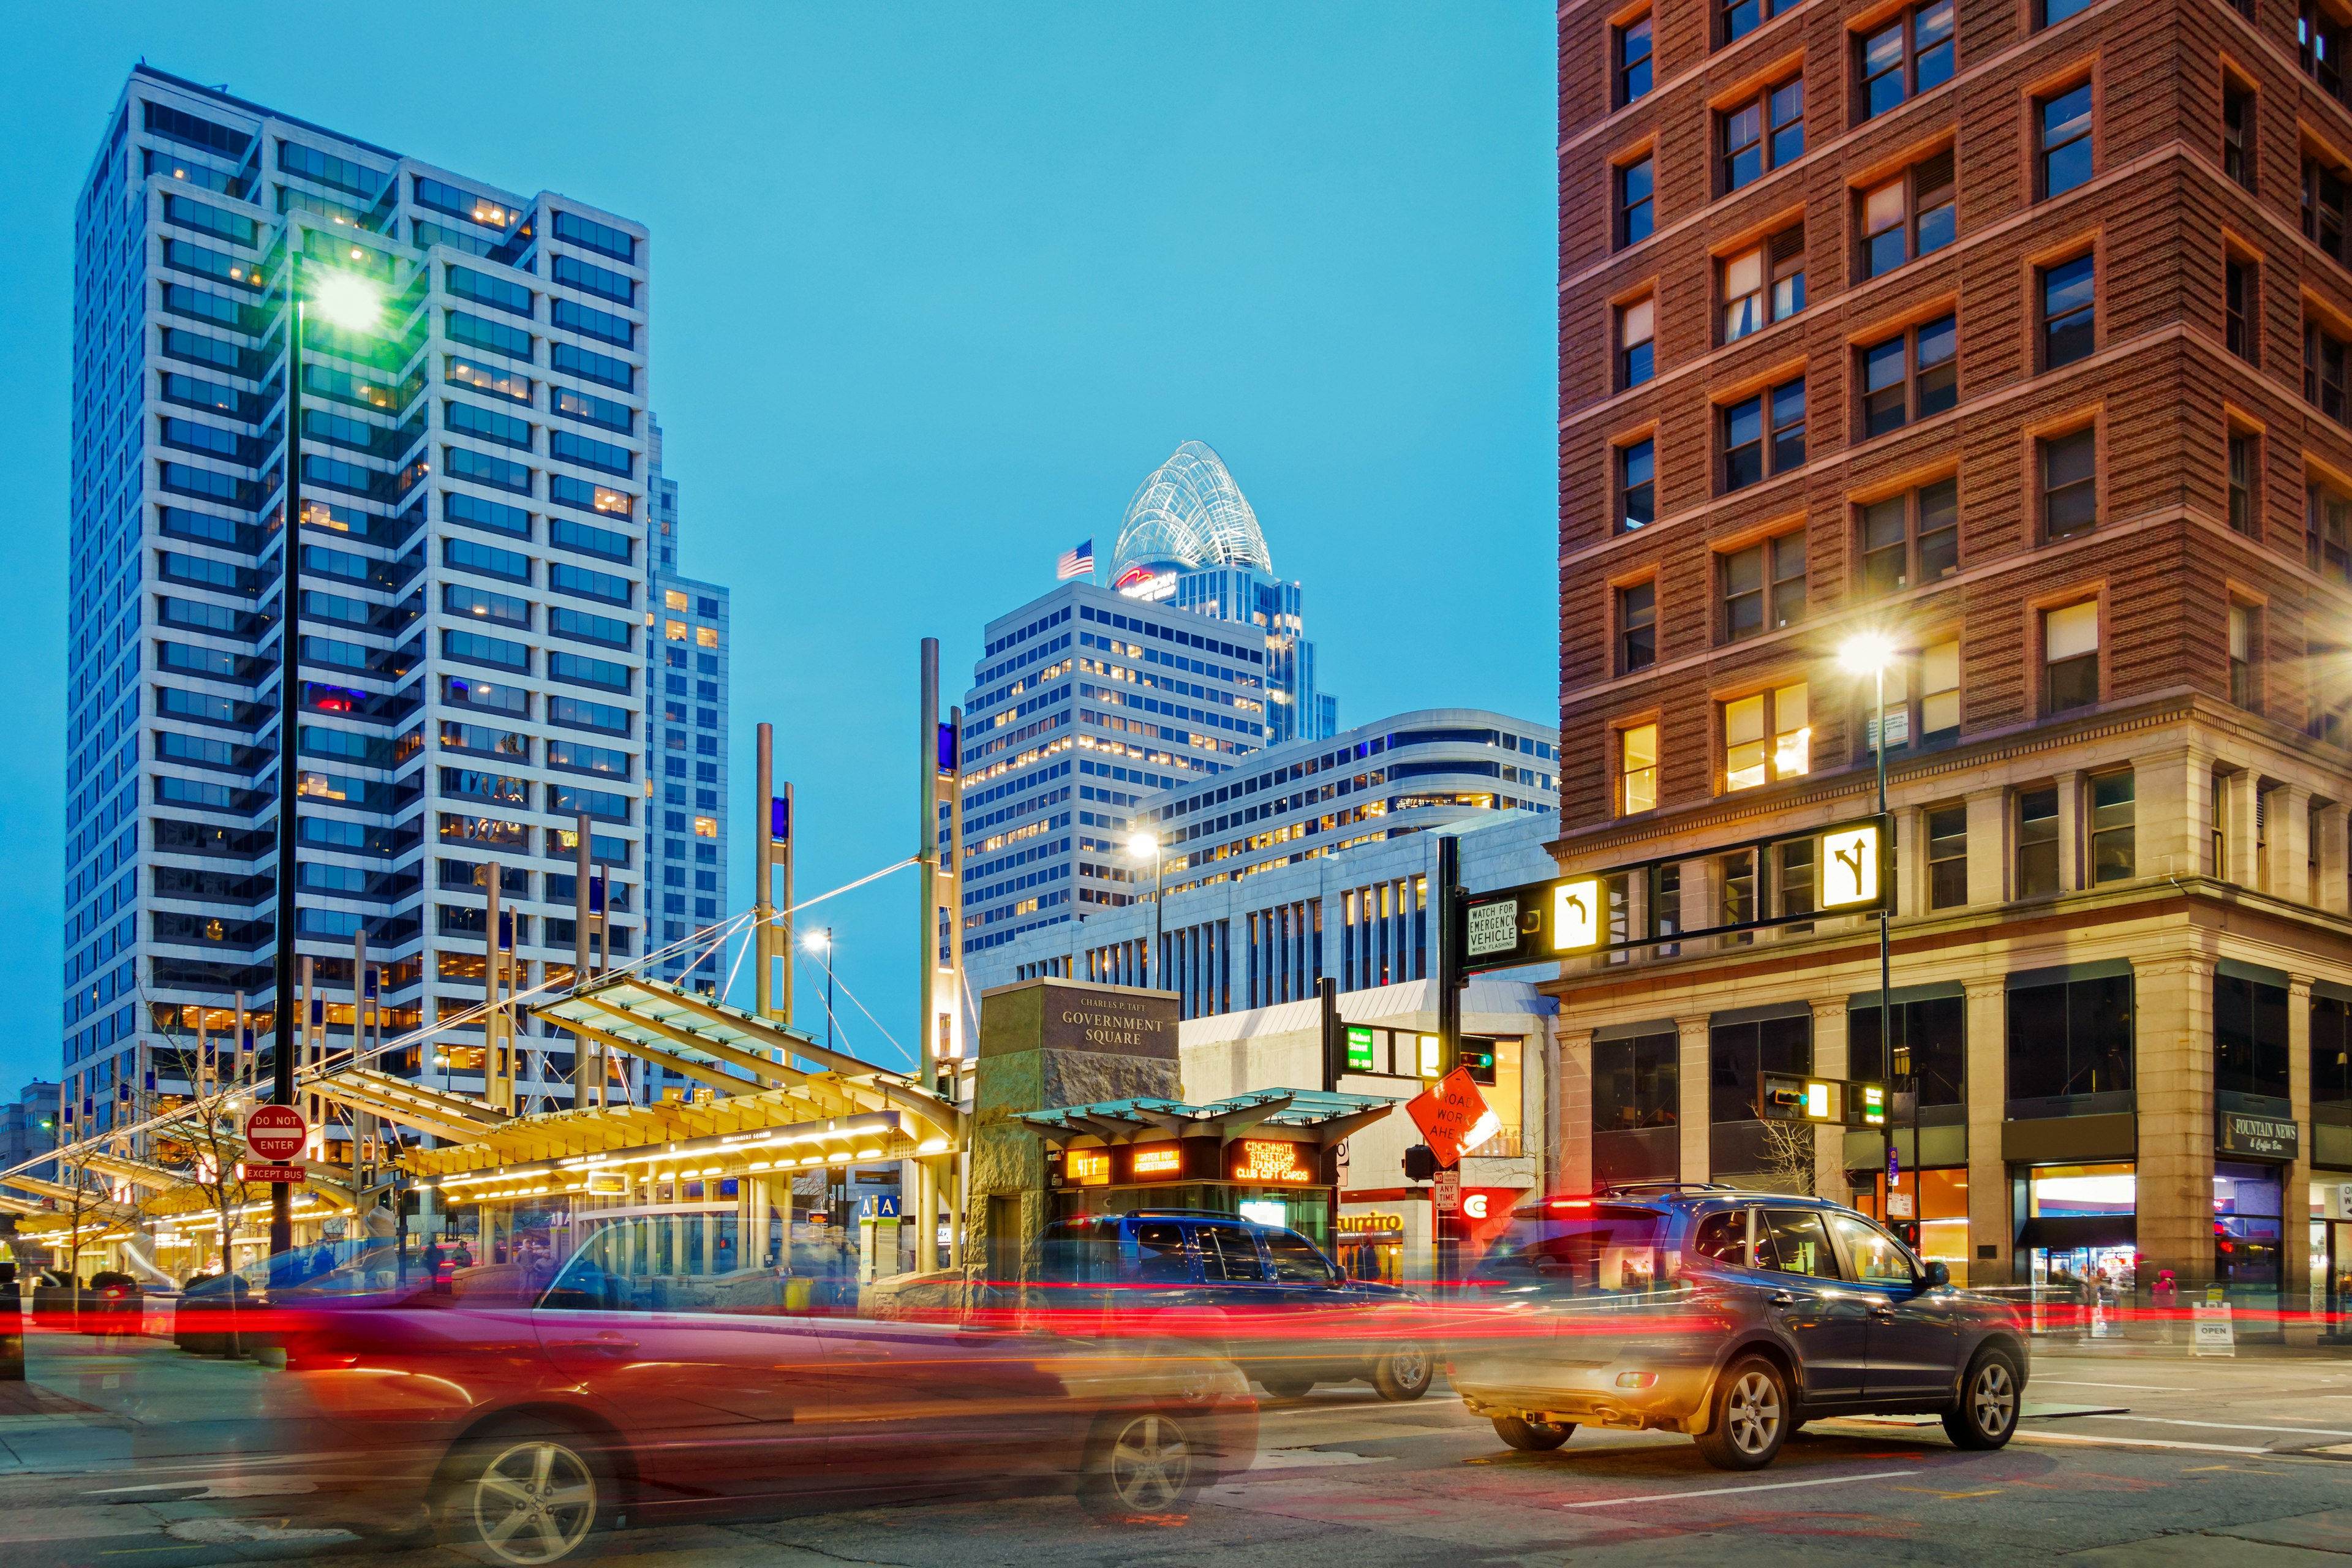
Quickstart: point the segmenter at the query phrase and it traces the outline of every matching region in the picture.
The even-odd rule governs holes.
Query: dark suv
[[[1416,1400],[1431,1384],[1435,1365],[1419,1297],[1384,1283],[1351,1279],[1298,1232],[1204,1211],[1154,1210],[1084,1216],[1055,1222],[1044,1233],[1039,1282],[1025,1293],[1026,1310],[1067,1331],[1090,1331],[1087,1320],[1213,1342],[1272,1394],[1302,1396],[1320,1382],[1368,1381],[1386,1400]]]
[[[1790,1433],[1812,1417],[1864,1413],[1935,1413],[1959,1447],[1999,1448],[2013,1433],[2028,1369],[2027,1329],[2012,1306],[1951,1288],[1943,1264],[1925,1264],[1869,1218],[1829,1200],[1700,1185],[1627,1189],[1523,1207],[1467,1282],[1477,1307],[1448,1325],[1453,1386],[1516,1449],[1556,1449],[1580,1425],[1690,1432],[1710,1464],[1741,1470],[1769,1464]]]

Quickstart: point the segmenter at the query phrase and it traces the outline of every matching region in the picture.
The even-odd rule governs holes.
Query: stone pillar
[[[2179,879],[2206,873],[2211,804],[2212,760],[2210,752],[2186,748],[2135,760],[2135,848],[2137,873],[2143,877],[2168,876]]]
[[[2137,1247],[2146,1259],[2142,1277],[2152,1281],[2158,1269],[2170,1268],[2184,1289],[2210,1281],[2213,1267],[2211,1186],[2215,1135],[2212,1005],[2213,961],[2201,953],[2134,962],[2136,1034],[2134,1045],[2137,1110]]]
[[[2291,1311],[2306,1307],[2309,1287],[2308,1198],[2312,1178],[2311,1013],[2313,976],[2290,974],[2288,1005],[2288,1068],[2292,1119],[2298,1129],[2296,1158],[2284,1172],[2281,1309]]]
[[[1839,998],[1811,1001],[1813,1074],[1823,1078],[1843,1079],[1849,1076],[1849,1026],[1847,1000]],[[1844,1128],[1837,1125],[1816,1126],[1814,1190],[1817,1194],[1844,1201],[1849,1194],[1845,1178]]]
[[[2058,889],[2063,893],[2080,889],[2086,884],[2082,866],[2087,839],[2084,830],[2085,795],[2083,774],[2078,771],[2067,771],[2057,774]]]
[[[2301,785],[2284,784],[2268,793],[2267,811],[2265,888],[2276,896],[2298,903],[2311,903],[2309,825],[2311,792]]]
[[[2010,857],[2010,830],[2007,792],[1994,789],[1967,796],[1968,871],[1969,903],[1973,906],[2000,903],[2006,898]]]
[[[1679,1064],[1678,1088],[1679,1179],[1684,1182],[1705,1182],[1711,1179],[1710,1139],[1711,1106],[1710,1027],[1708,1015],[1676,1017]],[[1685,872],[1685,909],[1689,899],[1687,868]]]
[[[2256,779],[2251,773],[2242,770],[2216,778],[2215,787],[2222,792],[2226,842],[2225,852],[2230,865],[2225,879],[2244,887],[2259,887]]]
[[[2312,902],[2325,911],[2344,915],[2352,900],[2347,898],[2347,807],[2341,803],[2324,805],[2316,815],[2319,837],[2316,853],[2318,886],[2313,890]]]
[[[1719,861],[1712,857],[1699,857],[1681,863],[1681,928],[1685,931],[1709,928],[1719,922]],[[1713,950],[1713,942],[1684,943],[1685,953]],[[1685,1176],[1685,1180],[1703,1179]]]
[[[1927,912],[1927,853],[1925,810],[1914,807],[1895,807],[1891,811],[1895,822],[1895,874],[1897,916],[1915,916]]]
[[[1558,1029],[1556,1058],[1559,1064],[1559,1081],[1554,1093],[1558,1148],[1547,1152],[1548,1191],[1555,1193],[1589,1193],[1593,1189],[1591,1089],[1593,1030],[1561,1026]]]
[[[2015,1230],[2010,1180],[2001,1148],[2006,1094],[2006,992],[2003,979],[1965,982],[1966,1096],[1968,1124],[1969,1264],[1967,1279],[1971,1286],[2011,1281],[2011,1254]]]

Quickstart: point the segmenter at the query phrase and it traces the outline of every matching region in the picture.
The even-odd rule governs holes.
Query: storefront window
[[[2105,1310],[2132,1300],[2137,1289],[2136,1166],[2130,1163],[2040,1166],[2026,1173],[2027,1215],[2019,1240],[2029,1282],[2071,1294],[2091,1310],[2094,1325],[2116,1321]]]
[[[2216,1163],[2213,1179],[2215,1280],[2229,1286],[2274,1290],[2281,1281],[2284,1166]]]
[[[1969,1173],[1965,1167],[1904,1172],[1897,1188],[1898,1208],[1910,1207],[1919,1215],[1915,1249],[1924,1260],[1945,1262],[1955,1285],[1967,1286],[1972,1249],[1969,1231]],[[1887,1213],[1885,1173],[1882,1167],[1874,1174],[1872,1192],[1866,1200],[1856,1196],[1866,1212],[1910,1239],[1910,1215]]]

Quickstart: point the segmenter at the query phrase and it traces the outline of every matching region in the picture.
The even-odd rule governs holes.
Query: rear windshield
[[[1588,1209],[1546,1211],[1539,1216],[1515,1217],[1509,1229],[1492,1244],[1473,1276],[1483,1284],[1498,1287],[1535,1287],[1547,1294],[1613,1295],[1644,1292],[1655,1287],[1664,1272],[1661,1243],[1666,1217],[1655,1209],[1597,1205]]]

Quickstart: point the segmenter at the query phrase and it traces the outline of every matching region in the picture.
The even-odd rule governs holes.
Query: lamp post
[[[1898,653],[1891,639],[1880,633],[1864,632],[1849,638],[1840,650],[1840,663],[1852,673],[1872,673],[1875,682],[1876,729],[1874,748],[1877,814],[1880,819],[1882,875],[1888,861],[1886,838],[1892,836],[1887,816],[1886,773],[1886,717],[1885,670]],[[1890,908],[1883,907],[1879,914],[1880,1000],[1878,1013],[1882,1047],[1891,1077],[1895,1055],[1895,1026],[1891,1012]],[[1918,1196],[1924,1189],[1918,1179],[1918,1086],[1916,1074],[1906,1074],[1911,1079],[1912,1166],[1915,1196],[1913,1234],[1916,1236]],[[1889,1184],[1890,1209],[1895,1188]],[[1882,887],[1883,897],[1892,890]],[[1906,1042],[1906,1063],[1909,1065]]]
[[[1150,855],[1154,870],[1155,942],[1146,956],[1142,977],[1147,987],[1150,985],[1156,960],[1164,942],[1164,861],[1160,841],[1157,833],[1137,833],[1130,837],[1128,846],[1129,853],[1139,861],[1146,853]]]
[[[834,946],[833,929],[829,926],[812,933],[803,941],[805,951],[824,953],[826,981],[825,1002],[826,1022],[825,1044],[829,1050],[833,1043],[833,992]]]
[[[445,1096],[449,1092],[449,1075],[451,1064],[449,1053],[444,1046],[436,1049],[434,1060],[436,1065],[443,1074]]]
[[[320,278],[316,300],[306,299],[298,230],[289,225],[288,235],[288,289],[291,309],[288,344],[284,498],[281,515],[280,680],[275,945],[274,1068],[270,1101],[291,1106],[295,1098],[297,1021],[295,1005],[297,841],[299,602],[299,529],[301,522],[302,363],[305,328],[311,305],[331,324],[357,331],[378,325],[383,309],[383,296],[370,281],[349,272],[328,271]],[[292,1244],[291,1186],[287,1183],[271,1183],[270,1255],[289,1251]]]

